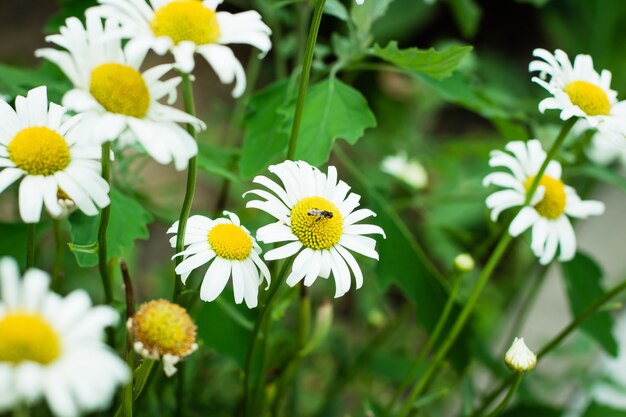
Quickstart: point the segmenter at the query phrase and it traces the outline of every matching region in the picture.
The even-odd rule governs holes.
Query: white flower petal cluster
[[[400,154],[385,157],[381,164],[381,170],[401,180],[416,190],[420,190],[427,186],[428,182],[428,175],[426,170],[420,162],[414,158],[409,159],[406,152],[398,153]]]
[[[318,277],[327,278],[333,273],[336,287],[335,297],[339,297],[347,293],[351,287],[351,275],[354,276],[357,290],[363,283],[363,276],[360,266],[350,251],[378,260],[374,239],[364,235],[373,234],[385,235],[379,226],[357,223],[376,214],[368,209],[358,209],[360,196],[350,192],[350,188],[345,182],[338,180],[336,167],[330,166],[327,175],[304,161],[288,161],[269,167],[269,171],[276,175],[281,182],[280,185],[266,176],[258,176],[252,181],[267,188],[251,190],[245,194],[254,194],[262,199],[249,201],[246,206],[264,211],[276,218],[276,222],[260,228],[257,232],[257,239],[267,244],[276,243],[287,243],[265,253],[265,260],[272,260],[288,258],[296,254],[291,272],[286,281],[288,285],[293,286],[303,280],[306,286],[312,285]]]
[[[80,133],[81,139],[99,144],[118,139],[122,146],[137,142],[159,163],[166,164],[173,162],[178,170],[186,169],[189,159],[197,154],[197,145],[193,137],[177,123],[189,123],[199,130],[206,128],[202,121],[174,107],[160,103],[166,97],[171,105],[176,99],[177,89],[182,78],[176,77],[163,81],[162,77],[173,68],[171,64],[159,65],[141,73],[140,68],[147,51],[134,49],[127,46],[122,49],[121,30],[110,20],[104,26],[100,17],[88,9],[85,26],[76,17],[68,18],[58,34],[45,38],[65,50],[47,48],[37,50],[35,55],[45,58],[59,66],[75,87],[64,95],[63,104],[70,109],[83,115],[83,121]]]
[[[532,227],[532,238],[531,249],[541,264],[547,264],[555,257],[558,247],[560,250],[559,261],[568,261],[574,257],[576,250],[576,236],[569,217],[584,218],[594,215],[601,215],[604,211],[604,203],[597,201],[580,199],[574,189],[564,184],[561,180],[562,167],[557,161],[550,161],[528,206],[524,206],[510,224],[509,233],[513,236],[517,236]],[[504,167],[511,173],[499,171],[487,175],[482,182],[484,186],[495,185],[504,189],[494,192],[486,198],[486,205],[491,210],[491,220],[496,221],[500,213],[509,208],[523,206],[527,198],[527,191],[547,156],[537,138],[527,142],[519,141],[509,142],[505,147],[507,152],[496,150],[491,152],[489,163],[490,167]]]
[[[548,91],[552,95],[539,103],[539,109],[542,113],[549,109],[561,110],[560,116],[562,120],[567,120],[573,117],[580,117],[591,127],[598,129],[606,137],[618,144],[626,147],[626,101],[617,102],[617,92],[610,87],[612,76],[611,72],[603,69],[600,74],[594,69],[592,56],[580,54],[576,56],[573,65],[565,52],[557,49],[553,54],[544,49],[535,49],[532,54],[540,59],[532,61],[529,65],[529,71],[539,73],[531,79]]]
[[[33,405],[44,399],[56,417],[72,417],[106,408],[110,403],[118,387],[130,381],[130,372],[127,366],[103,341],[105,327],[115,325],[120,317],[113,308],[106,306],[93,307],[86,291],[77,290],[63,298],[49,290],[49,276],[42,271],[30,269],[21,280],[16,261],[4,257],[0,263],[0,413],[24,405]]]
[[[264,279],[269,287],[270,279],[270,271],[260,257],[261,249],[246,227],[241,225],[239,217],[233,213],[227,211],[223,213],[229,218],[220,218],[213,220],[207,217],[196,215],[190,217],[187,223],[184,238],[185,250],[175,255],[174,257],[183,256],[183,261],[176,267],[176,272],[185,284],[192,271],[205,264],[211,263],[206,272],[200,290],[200,298],[204,301],[213,301],[221,294],[229,280],[232,276],[235,303],[240,304],[244,299],[249,309],[258,306],[258,289]],[[178,221],[167,232],[177,234]],[[176,247],[176,235],[170,239],[171,247]]]
[[[271,49],[270,28],[263,22],[259,12],[249,11],[234,14],[216,10],[223,0],[186,1],[170,0],[100,0],[100,5],[93,9],[97,14],[120,24],[125,37],[129,39],[128,48],[141,54],[151,49],[162,56],[169,51],[173,54],[178,69],[188,74],[194,70],[196,53],[203,57],[215,71],[222,83],[236,83],[232,95],[238,98],[245,91],[246,85],[245,71],[230,47],[225,46],[231,44],[248,44],[258,48],[263,56]]]
[[[86,214],[92,216],[98,214],[98,208],[105,207],[109,204],[109,185],[101,177],[101,147],[81,140],[80,132],[84,120],[81,116],[65,117],[66,108],[53,103],[48,103],[46,87],[39,87],[29,91],[26,97],[20,96],[15,98],[15,109],[0,99],[0,193],[19,179],[19,210],[24,223],[39,223],[43,205],[53,217],[61,217],[66,211],[64,200],[71,199],[78,208]]]

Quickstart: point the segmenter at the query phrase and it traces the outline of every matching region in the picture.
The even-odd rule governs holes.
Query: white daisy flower
[[[215,220],[199,215],[191,216],[187,223],[184,239],[184,244],[187,248],[173,257],[183,256],[184,260],[176,267],[176,273],[180,275],[184,284],[192,271],[207,263],[211,263],[205,274],[200,290],[200,298],[205,301],[213,301],[220,295],[232,275],[235,302],[239,304],[245,299],[246,305],[250,308],[256,307],[258,303],[258,288],[265,278],[269,287],[270,275],[268,268],[259,256],[262,252],[256,241],[245,227],[241,225],[238,215],[227,211],[223,211],[228,218],[219,218]],[[177,222],[166,232],[176,234],[178,226]],[[173,236],[170,241],[171,245],[175,248],[177,236]]]
[[[21,178],[19,189],[19,210],[24,223],[36,223],[40,220],[42,205],[54,217],[62,216],[64,209],[59,203],[58,194],[62,192],[73,200],[78,208],[89,216],[98,214],[98,207],[106,207],[109,203],[109,186],[101,177],[101,148],[84,142],[80,135],[80,126],[84,121],[80,115],[64,120],[65,108],[53,103],[48,103],[46,87],[39,87],[29,91],[26,97],[18,96],[15,101],[15,110],[5,102],[0,100],[0,173],[0,192]]]
[[[593,215],[601,215],[604,211],[604,203],[597,201],[582,201],[573,188],[564,184],[561,179],[562,168],[558,162],[553,160],[548,165],[530,202],[530,206],[523,207],[511,223],[509,229],[510,234],[516,237],[532,226],[532,238],[531,249],[541,264],[548,264],[555,256],[558,247],[560,247],[559,261],[568,261],[574,257],[576,250],[576,236],[568,217],[583,218]],[[489,166],[507,168],[511,173],[495,172],[486,176],[483,181],[483,186],[494,185],[505,188],[488,196],[486,200],[487,207],[492,209],[491,218],[495,222],[502,211],[512,207],[522,206],[526,200],[527,192],[547,155],[538,140],[532,139],[527,142],[519,141],[509,142],[505,147],[508,152],[496,150],[491,152]]]
[[[195,67],[194,54],[198,53],[211,65],[222,83],[236,82],[233,92],[233,97],[239,97],[245,91],[246,82],[244,69],[227,44],[245,43],[257,47],[263,56],[271,49],[270,28],[263,22],[259,13],[253,10],[235,14],[215,11],[223,0],[149,0],[98,0],[102,5],[94,7],[101,16],[118,21],[129,40],[128,47],[134,51],[146,51],[151,49],[161,56],[170,50],[174,56],[177,68],[184,73],[191,73]]]
[[[318,277],[328,278],[332,270],[336,287],[335,297],[339,297],[348,292],[351,286],[351,271],[354,276],[357,290],[363,283],[362,271],[350,250],[371,258],[378,260],[378,254],[375,249],[376,240],[363,235],[378,234],[385,236],[383,231],[379,226],[355,223],[376,214],[368,209],[355,210],[359,205],[360,196],[354,193],[349,193],[350,187],[342,180],[337,181],[336,167],[330,166],[327,174],[303,161],[288,161],[269,167],[270,172],[274,173],[282,182],[282,186],[264,176],[256,176],[253,181],[264,186],[273,193],[259,189],[246,192],[257,195],[263,199],[248,202],[247,207],[263,210],[276,218],[277,222],[264,226],[257,231],[257,239],[265,243],[290,242],[285,245],[269,251],[265,255],[266,261],[287,258],[298,253],[294,261],[292,270],[285,282],[292,287],[303,279],[306,286],[312,285]]]
[[[537,360],[535,353],[530,350],[526,345],[523,338],[516,338],[505,355],[505,364],[513,371],[519,373],[524,373],[530,371],[536,366]]]
[[[173,161],[177,170],[186,169],[189,159],[197,154],[197,144],[191,135],[176,123],[190,123],[197,129],[206,128],[202,121],[176,108],[159,103],[162,98],[168,96],[170,105],[176,98],[176,89],[182,78],[176,77],[163,82],[159,79],[172,69],[171,65],[159,65],[140,74],[139,69],[145,56],[145,51],[136,51],[127,47],[122,49],[119,33],[112,21],[103,26],[101,19],[92,12],[87,12],[85,26],[75,17],[69,18],[60,30],[61,34],[47,36],[48,41],[66,49],[65,51],[48,48],[37,50],[36,55],[47,59],[59,66],[74,85],[74,89],[64,95],[63,104],[70,109],[84,114],[84,136],[95,142],[102,143],[120,138],[123,145],[137,141],[158,163],[167,164]]]
[[[362,5],[364,2],[364,0],[356,0],[356,2],[358,5]]]
[[[127,323],[127,328],[133,335],[134,340],[133,347],[141,356],[154,360],[162,360],[164,372],[169,378],[177,372],[176,364],[198,349],[196,341],[196,327],[186,309],[167,300],[161,299],[142,304],[137,312]]]
[[[604,69],[600,74],[594,69],[591,55],[576,55],[573,66],[566,53],[561,50],[557,50],[552,54],[544,49],[535,49],[532,54],[541,59],[532,61],[529,65],[529,72],[539,72],[539,77],[533,77],[532,81],[540,85],[553,95],[539,102],[539,109],[542,113],[549,109],[561,110],[560,116],[562,120],[567,120],[573,117],[579,117],[583,119],[592,127],[604,130],[606,135],[611,137],[618,142],[623,141],[626,128],[623,118],[626,114],[626,102],[617,102],[617,92],[610,88],[612,75],[610,71]]]
[[[34,269],[27,271],[21,281],[16,261],[4,257],[0,262],[0,412],[34,404],[45,398],[53,414],[59,417],[71,417],[106,408],[110,403],[118,387],[129,382],[130,374],[128,367],[118,356],[103,343],[105,327],[115,325],[120,317],[113,308],[106,306],[93,307],[87,293],[82,290],[77,290],[63,298],[49,291],[49,276],[42,271]]]
[[[603,132],[591,128],[585,123],[583,123],[579,120],[572,129],[572,134],[576,136],[581,136],[592,130],[591,134],[591,138],[588,144],[584,149],[585,154],[589,160],[599,165],[606,166],[618,161],[622,167],[626,167],[626,146],[621,146],[615,143],[610,137],[606,137]],[[626,140],[623,144],[626,145]]]
[[[381,170],[401,180],[416,190],[423,189],[428,183],[428,175],[425,169],[421,163],[415,159],[409,159],[405,151],[395,155],[385,157],[381,164]]]

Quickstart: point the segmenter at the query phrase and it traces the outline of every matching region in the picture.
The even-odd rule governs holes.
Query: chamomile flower
[[[574,257],[576,250],[576,237],[571,223],[568,217],[586,218],[592,215],[600,215],[605,211],[603,202],[588,200],[582,201],[573,188],[564,184],[561,179],[562,166],[556,161],[550,161],[528,206],[523,207],[511,223],[508,232],[516,237],[532,226],[532,236],[531,249],[541,264],[547,264],[555,257],[558,247],[560,247],[559,261],[568,261]],[[538,140],[533,139],[527,142],[519,141],[509,142],[505,147],[508,152],[496,150],[491,152],[489,163],[491,167],[504,167],[512,173],[495,172],[486,176],[483,181],[483,186],[494,185],[505,188],[488,196],[486,200],[487,207],[491,209],[491,217],[494,222],[503,210],[524,205],[527,196],[527,192],[547,155]]]
[[[87,215],[96,215],[99,207],[106,207],[109,203],[109,186],[100,176],[100,167],[101,147],[84,142],[80,136],[80,126],[84,121],[79,115],[64,120],[65,108],[53,103],[48,103],[46,87],[39,87],[29,91],[26,97],[18,96],[15,100],[15,110],[0,99],[0,192],[4,191],[8,186],[21,179],[19,187],[19,210],[24,223],[36,223],[40,220],[42,205],[54,218],[62,215],[64,210],[57,197],[60,190],[74,201],[76,206]]]
[[[92,12],[87,12],[85,26],[75,17],[67,19],[59,34],[48,36],[47,40],[65,49],[65,51],[48,48],[36,51],[36,55],[47,59],[59,66],[74,85],[74,89],[64,95],[63,104],[70,109],[83,114],[83,136],[97,143],[120,139],[123,145],[137,141],[158,163],[167,164],[173,161],[178,171],[186,168],[189,159],[197,154],[197,144],[190,134],[176,123],[190,123],[200,130],[206,126],[198,119],[173,107],[158,102],[167,95],[171,104],[176,98],[176,89],[181,80],[179,76],[165,81],[159,80],[172,69],[172,65],[159,65],[142,73],[138,72],[146,52],[122,48],[119,31],[111,21],[104,26],[101,19]]]
[[[267,188],[272,192],[260,189],[252,190],[245,194],[254,194],[264,199],[248,201],[247,207],[261,209],[274,217],[278,220],[257,230],[257,239],[267,244],[282,242],[289,242],[264,254],[266,261],[287,258],[296,254],[292,269],[286,281],[288,285],[293,286],[304,279],[304,285],[311,286],[318,277],[327,278],[333,273],[336,287],[335,297],[339,297],[348,292],[351,286],[351,271],[355,279],[357,289],[363,285],[363,275],[359,265],[350,251],[378,260],[378,254],[375,249],[376,240],[363,235],[379,234],[384,236],[384,232],[379,226],[356,223],[376,214],[368,209],[355,210],[359,205],[360,196],[354,193],[349,193],[350,188],[344,181],[338,181],[336,167],[330,166],[327,174],[303,161],[288,161],[269,167],[270,172],[274,173],[282,182],[282,186],[264,176],[256,176],[253,181]]]
[[[364,0],[356,0],[356,2],[358,5],[362,5],[364,2]]]
[[[192,72],[195,65],[194,54],[198,53],[211,65],[222,83],[236,82],[232,95],[238,98],[245,90],[246,82],[244,69],[227,44],[242,43],[251,45],[259,49],[264,56],[271,48],[270,28],[263,22],[259,13],[253,10],[235,14],[216,10],[223,0],[149,0],[99,0],[101,4],[95,8],[100,15],[119,22],[129,41],[129,48],[134,51],[146,51],[151,49],[161,56],[168,51],[172,52],[178,69],[186,74]]]
[[[130,381],[130,373],[127,366],[103,341],[105,327],[117,324],[119,316],[113,308],[106,306],[92,307],[89,297],[85,291],[77,290],[63,298],[49,290],[49,276],[42,271],[34,269],[27,271],[21,281],[16,261],[4,257],[0,263],[0,413],[26,405],[30,406],[45,398],[54,416],[71,417],[106,408],[110,403],[118,387]]]
[[[224,289],[228,280],[232,277],[235,302],[239,304],[245,299],[246,305],[250,308],[256,307],[258,303],[258,289],[264,278],[270,284],[270,272],[260,257],[261,249],[246,228],[240,224],[239,218],[236,214],[226,211],[227,218],[219,218],[215,220],[199,215],[191,216],[188,220],[184,238],[185,250],[173,257],[183,256],[184,260],[176,267],[176,273],[181,275],[182,282],[186,283],[187,279],[193,270],[207,263],[211,263],[205,274],[200,290],[200,298],[205,301],[214,301]],[[177,222],[166,232],[177,234],[178,222]],[[176,235],[170,241],[172,248],[176,246]]]
[[[128,322],[127,326],[134,339],[133,348],[141,355],[152,360],[162,360],[164,372],[169,378],[177,372],[176,364],[199,348],[196,342],[196,327],[188,313],[183,307],[163,299],[145,302]]]
[[[566,53],[561,50],[556,50],[553,54],[544,49],[534,49],[533,55],[540,59],[532,61],[529,65],[529,72],[539,72],[539,77],[533,77],[532,81],[540,85],[552,95],[539,103],[539,109],[542,113],[550,109],[561,110],[560,116],[562,120],[567,120],[573,117],[579,117],[585,120],[589,126],[605,131],[605,135],[609,136],[617,142],[623,141],[626,130],[626,124],[621,119],[626,113],[626,102],[617,102],[617,92],[610,88],[612,75],[610,71],[604,70],[599,74],[594,68],[591,56],[582,54],[575,57],[573,66]]]

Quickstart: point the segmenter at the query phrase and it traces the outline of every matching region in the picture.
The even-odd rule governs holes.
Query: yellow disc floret
[[[150,23],[150,27],[156,36],[169,36],[176,45],[182,41],[190,41],[198,45],[213,43],[217,42],[220,36],[220,28],[216,16],[216,12],[204,6],[201,1],[195,0],[180,0],[169,3],[155,11],[154,17]]]
[[[15,312],[6,315],[0,319],[0,362],[6,362],[17,364],[26,361],[35,362],[44,365],[46,365],[56,360],[61,355],[61,344],[59,336],[55,329],[39,314]]]
[[[46,176],[53,175],[56,171],[61,171],[67,167],[70,161],[70,151],[66,141],[60,134],[53,130],[46,127],[37,126],[25,128],[18,132],[16,136],[12,139],[7,148],[11,161],[19,168],[25,171],[30,175],[42,175]]]
[[[338,209],[333,203],[326,199],[321,197],[308,197],[301,200],[292,208],[291,215],[291,227],[292,231],[302,244],[309,248],[317,250],[328,249],[340,241],[343,231],[343,219]]]
[[[573,104],[578,106],[585,113],[590,116],[605,115],[609,115],[611,107],[609,99],[605,91],[597,85],[584,81],[575,81],[566,85],[564,89]]]
[[[216,255],[222,258],[230,260],[237,260],[241,261],[247,259],[252,249],[253,245],[251,237],[239,226],[229,223],[222,223],[213,227],[208,234],[208,241]]]
[[[543,186],[545,189],[544,197],[540,202],[535,205],[535,208],[540,215],[549,219],[556,219],[564,213],[566,205],[566,195],[563,181],[544,175],[539,182],[539,186]],[[529,177],[524,184],[527,191],[529,189],[535,177]]]
[[[143,118],[147,112],[150,102],[150,94],[147,86],[142,76],[138,71],[131,67],[126,65],[115,63],[108,63],[97,66],[92,70],[89,90],[91,94],[106,111],[110,112],[138,118]]]
[[[196,339],[196,326],[185,309],[166,300],[161,299],[144,303],[132,319],[132,329],[136,342],[141,342],[144,348],[154,355],[159,356],[166,354],[183,357],[193,352]]]

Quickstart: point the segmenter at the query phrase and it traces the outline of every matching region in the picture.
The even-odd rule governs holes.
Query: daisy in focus
[[[106,306],[92,307],[89,297],[85,291],[77,290],[63,298],[49,290],[49,276],[41,270],[29,269],[21,280],[16,261],[5,257],[0,262],[0,404],[0,412],[36,403],[45,398],[54,416],[69,417],[104,409],[109,405],[118,387],[129,382],[130,374],[127,366],[103,341],[105,327],[115,325],[120,317],[113,308]]]
[[[48,36],[46,40],[61,47],[66,51],[48,48],[36,50],[36,56],[43,57],[56,64],[75,85],[63,98],[63,104],[70,109],[83,114],[84,137],[98,144],[119,139],[122,145],[138,142],[148,154],[161,164],[167,164],[173,161],[177,170],[186,169],[189,159],[197,154],[197,144],[191,135],[176,123],[190,123],[197,129],[206,128],[202,121],[176,108],[158,102],[167,96],[171,104],[176,98],[176,89],[182,78],[177,77],[164,81],[159,80],[172,69],[172,65],[159,65],[140,74],[139,70],[146,52],[122,48],[118,30],[111,21],[103,26],[101,19],[92,12],[87,12],[85,26],[75,17],[67,19],[59,34]]]
[[[232,276],[235,303],[240,304],[244,299],[249,309],[258,306],[258,288],[265,278],[268,286],[270,282],[270,273],[266,265],[260,257],[261,249],[248,230],[240,224],[239,218],[236,214],[224,211],[228,218],[221,218],[214,220],[207,217],[196,215],[190,217],[187,222],[184,239],[185,250],[173,257],[183,256],[184,260],[176,267],[176,273],[180,275],[184,285],[193,270],[205,264],[210,263],[203,280],[200,290],[200,298],[204,301],[214,301],[221,293]],[[176,246],[178,221],[166,232],[175,234],[170,241],[172,248]]]
[[[15,100],[15,110],[8,104],[0,99],[0,193],[21,178],[19,189],[19,210],[21,218],[27,223],[36,223],[40,221],[42,206],[54,217],[59,217],[66,213],[64,202],[67,198],[83,212],[90,216],[96,215],[99,207],[106,207],[109,203],[109,185],[101,177],[101,146],[85,143],[80,135],[82,120],[81,116],[64,119],[66,109],[54,103],[48,103],[46,87],[39,87],[29,91],[26,97],[18,96]]]
[[[249,201],[246,206],[264,211],[276,218],[276,222],[260,228],[257,232],[257,239],[267,244],[282,242],[289,242],[264,254],[266,261],[287,258],[297,253],[292,269],[286,281],[288,285],[293,286],[304,279],[304,285],[311,286],[318,277],[327,278],[333,273],[336,287],[335,297],[339,297],[348,292],[351,286],[351,272],[354,277],[357,289],[363,285],[362,271],[350,250],[378,261],[378,254],[375,249],[376,240],[363,235],[378,234],[385,236],[383,231],[379,226],[356,223],[376,214],[368,209],[358,209],[360,196],[354,193],[349,193],[350,187],[344,182],[337,179],[336,167],[330,166],[327,174],[303,161],[288,161],[269,167],[270,172],[274,173],[282,182],[282,186],[264,176],[258,176],[252,181],[267,188],[271,192],[261,189],[251,190],[245,194],[255,194],[264,200]]]
[[[198,349],[196,341],[196,327],[186,309],[178,305],[163,299],[159,299],[142,304],[136,314],[127,323],[128,330],[132,332],[134,340],[133,347],[143,357],[154,360],[162,360],[164,372],[169,378],[177,372],[176,364]]]
[[[539,77],[533,77],[532,81],[540,85],[552,95],[539,103],[539,109],[542,113],[550,109],[561,110],[560,117],[564,121],[574,117],[579,117],[586,121],[588,125],[601,131],[617,143],[624,142],[626,131],[626,124],[623,120],[626,113],[626,102],[617,102],[617,92],[610,88],[612,73],[606,69],[599,73],[594,69],[591,56],[582,54],[575,57],[573,66],[566,53],[561,50],[556,50],[553,54],[544,49],[535,49],[532,54],[539,59],[532,61],[529,65],[529,72],[539,72]]]
[[[264,55],[271,49],[270,28],[263,22],[259,13],[253,10],[234,14],[215,11],[223,0],[150,0],[149,4],[146,0],[99,0],[101,5],[95,7],[97,14],[120,23],[125,37],[129,39],[128,46],[130,50],[142,53],[150,49],[163,56],[169,50],[174,56],[177,69],[184,73],[192,72],[195,65],[194,54],[199,53],[215,71],[221,82],[226,84],[235,81],[233,96],[238,97],[242,95],[246,87],[245,72],[241,64],[229,47],[224,45],[242,43],[254,46]]]
[[[561,179],[562,168],[558,161],[550,161],[528,206],[523,207],[510,224],[509,233],[515,238],[532,226],[532,236],[531,249],[541,264],[545,265],[551,262],[560,247],[559,261],[567,261],[572,259],[576,252],[576,237],[571,223],[568,217],[585,218],[594,215],[601,215],[604,211],[604,203],[597,201],[581,200],[574,189],[564,184]],[[484,186],[495,185],[504,189],[493,193],[486,198],[486,205],[491,210],[491,220],[496,221],[500,213],[509,208],[523,206],[527,197],[527,192],[546,157],[546,154],[537,138],[527,142],[519,141],[509,142],[505,147],[507,152],[496,150],[491,152],[489,163],[490,167],[505,167],[510,173],[498,171],[487,175],[482,182]]]
[[[381,164],[381,169],[382,171],[399,179],[414,189],[419,190],[427,186],[428,182],[428,175],[422,164],[418,160],[411,158],[410,160],[405,152],[398,153],[400,154],[385,157]]]

